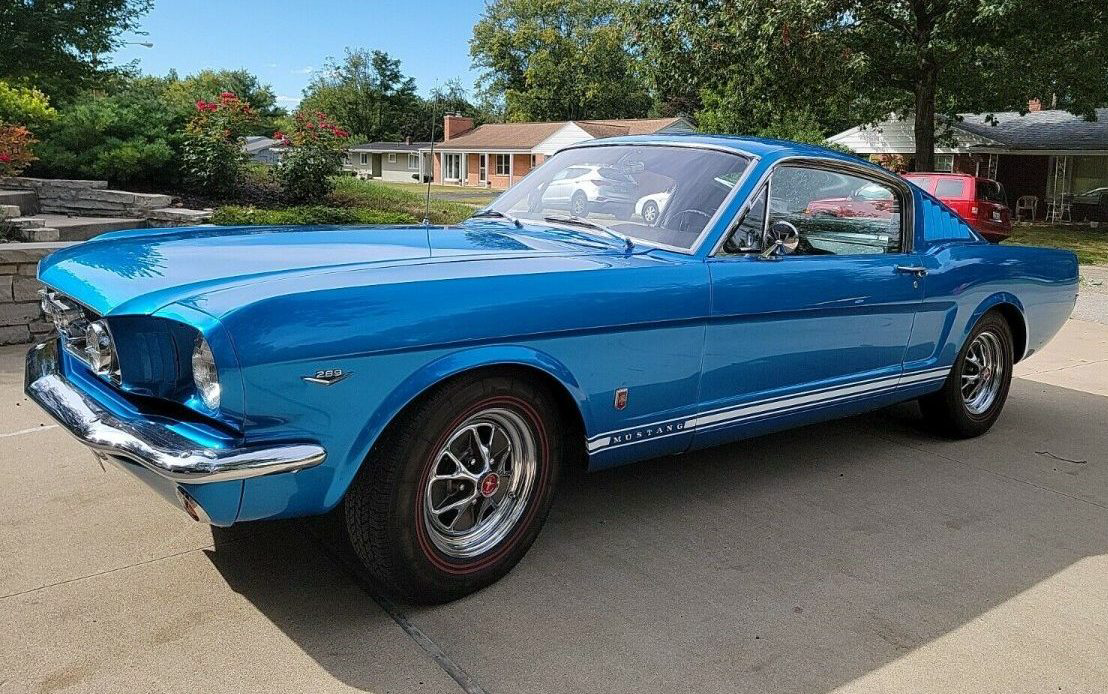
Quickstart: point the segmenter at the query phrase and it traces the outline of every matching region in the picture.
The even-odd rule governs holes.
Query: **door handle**
[[[912,274],[918,277],[924,277],[927,273],[927,268],[922,266],[914,266],[898,265],[894,267],[897,272],[902,273]]]

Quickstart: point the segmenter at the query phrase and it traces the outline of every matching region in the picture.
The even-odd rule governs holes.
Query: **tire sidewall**
[[[967,435],[977,435],[989,429],[999,416],[1007,398],[1011,383],[1014,360],[1012,335],[1006,320],[996,312],[988,312],[979,320],[965,341],[959,353],[947,382],[944,395],[955,424]],[[1004,375],[998,391],[990,407],[980,414],[971,413],[966,406],[960,387],[961,377],[970,347],[978,335],[988,330],[999,336],[1003,355]]]
[[[400,560],[396,565],[409,574],[405,579],[421,594],[456,596],[471,592],[500,578],[519,561],[538,535],[552,500],[560,466],[560,447],[554,434],[558,413],[549,397],[539,389],[529,393],[522,382],[506,377],[471,383],[455,392],[431,412],[425,414],[424,434],[409,445],[409,450],[395,452],[403,458],[397,462],[403,466],[393,493],[388,522],[388,533]],[[474,558],[462,560],[445,555],[431,542],[425,525],[423,503],[427,480],[437,460],[437,454],[457,427],[475,414],[490,407],[508,408],[522,417],[535,438],[538,459],[535,482],[524,511],[509,534],[492,549]]]

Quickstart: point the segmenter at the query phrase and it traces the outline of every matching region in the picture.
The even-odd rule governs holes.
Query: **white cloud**
[[[275,63],[269,63],[265,66],[268,68],[277,68],[279,64]]]
[[[310,66],[306,66],[299,69],[295,69],[290,72],[293,74],[307,75],[314,72],[314,67]]]
[[[276,98],[276,102],[281,105],[289,105],[294,106],[300,103],[301,98],[296,96],[278,95]]]

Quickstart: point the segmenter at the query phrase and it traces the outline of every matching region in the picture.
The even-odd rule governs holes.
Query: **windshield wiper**
[[[513,224],[517,228],[522,228],[521,222],[516,218],[507,214],[491,209],[484,209],[470,216],[473,218],[498,218],[503,219]]]
[[[618,240],[624,244],[627,251],[633,250],[634,244],[631,238],[616,231],[604,225],[585,218],[572,215],[545,215],[542,220],[551,222],[577,225],[592,228],[600,231]]]

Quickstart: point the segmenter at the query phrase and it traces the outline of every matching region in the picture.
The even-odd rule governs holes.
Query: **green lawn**
[[[1039,246],[1066,249],[1076,251],[1080,264],[1108,265],[1108,228],[1091,229],[1087,226],[1026,226],[1016,225],[1010,238],[1003,243],[1016,245]]]
[[[422,220],[425,213],[425,187],[411,184],[386,183],[375,181],[363,181],[348,177],[336,178],[336,185],[330,201],[334,205],[340,207],[355,207],[395,213],[404,213],[412,215],[416,220]],[[473,205],[459,202],[438,199],[432,190],[430,210],[430,222],[438,224],[450,224],[459,222],[470,216],[475,209]],[[445,186],[433,186],[433,188],[449,188]]]

